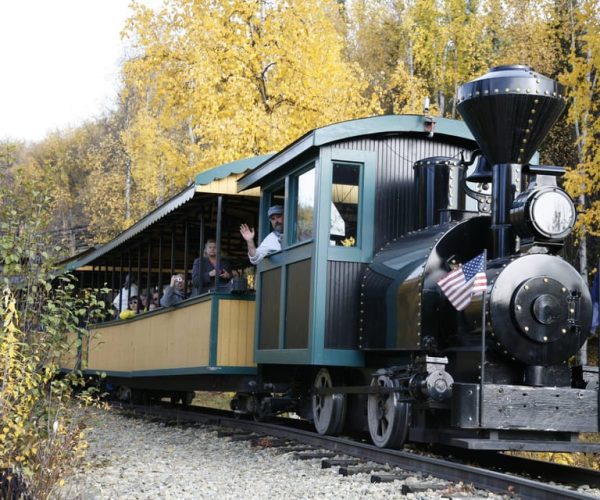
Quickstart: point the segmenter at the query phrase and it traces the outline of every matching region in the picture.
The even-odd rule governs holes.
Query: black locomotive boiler
[[[589,450],[595,447],[572,441],[575,433],[598,431],[597,371],[570,363],[589,335],[592,307],[588,287],[577,271],[558,255],[575,222],[575,209],[568,195],[555,184],[562,167],[531,165],[529,161],[566,104],[562,86],[522,66],[502,66],[458,89],[458,108],[480,147],[477,169],[467,180],[491,184],[491,195],[478,195],[480,215],[464,217],[445,208],[448,200],[461,193],[452,193],[447,186],[461,184],[466,162],[444,157],[425,158],[415,164],[419,206],[418,230],[390,244],[377,254],[363,279],[363,324],[362,345],[373,361],[383,353],[412,349],[412,361],[400,367],[381,367],[373,383],[383,387],[403,388],[402,392],[369,395],[369,426],[374,440],[385,446],[401,444],[405,439],[440,442],[465,447],[492,449],[536,449]],[[441,292],[437,282],[453,268],[466,262],[486,251],[487,293],[474,295],[465,311],[457,311]]]

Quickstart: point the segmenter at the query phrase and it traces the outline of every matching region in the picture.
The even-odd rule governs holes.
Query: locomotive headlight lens
[[[511,210],[511,221],[520,237],[534,237],[545,240],[562,240],[570,233],[575,223],[576,213],[574,205],[570,197],[562,189],[552,186],[548,186],[522,193],[516,199]]]
[[[573,202],[564,191],[557,189],[549,191],[542,191],[534,200],[531,209],[532,221],[542,235],[553,238],[566,237],[572,228],[575,222],[575,208]]]

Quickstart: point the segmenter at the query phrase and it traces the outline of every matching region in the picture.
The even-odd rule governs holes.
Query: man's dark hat
[[[283,214],[284,210],[284,207],[281,205],[273,205],[275,206],[271,206],[268,211],[268,217],[270,217],[273,215],[279,215]]]

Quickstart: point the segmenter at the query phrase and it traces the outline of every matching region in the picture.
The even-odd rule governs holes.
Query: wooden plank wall
[[[130,371],[171,369],[208,366],[210,349],[211,301],[204,301],[135,320],[125,321],[109,326],[96,329],[92,332],[88,354],[88,370],[122,371]]]
[[[219,303],[218,336],[217,359],[217,366],[255,366],[254,359],[254,343],[255,301],[221,299]]]

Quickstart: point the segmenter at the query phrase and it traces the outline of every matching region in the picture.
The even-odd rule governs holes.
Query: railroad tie
[[[232,441],[247,441],[255,439],[260,436],[255,433],[246,433],[242,434],[235,434],[230,437],[231,442]]]
[[[251,440],[251,446],[256,447],[272,448],[276,448],[289,447],[294,445],[294,443],[287,439],[275,438],[267,436],[262,436]]]
[[[362,462],[357,459],[324,459],[321,463],[322,470],[323,469],[331,468],[335,466],[353,466],[358,465]]]
[[[302,452],[294,454],[293,459],[298,460],[307,460],[316,459],[331,458],[337,455],[335,452],[321,451],[314,451],[316,452],[308,453]]]
[[[343,476],[347,476],[359,474],[364,473],[368,473],[380,471],[389,471],[389,467],[382,465],[363,465],[365,466],[347,467],[340,467],[338,472]]]
[[[448,487],[448,483],[442,483],[438,481],[430,481],[428,482],[413,483],[407,484],[403,484],[401,488],[401,492],[404,496],[409,493],[420,493],[424,492],[428,490],[436,491],[444,489]]]
[[[276,451],[282,453],[296,452],[315,451],[315,448],[310,446],[297,446],[291,445],[293,446],[285,446],[277,448],[275,448]]]
[[[221,430],[217,432],[217,438],[225,438],[229,437],[233,441],[247,440],[249,439],[261,437],[259,436],[261,435],[256,433],[243,431],[242,432],[234,430]]]
[[[218,430],[217,433],[217,437],[220,438],[230,437],[238,433],[238,432],[234,430],[225,429],[223,430]]]
[[[396,472],[389,474],[381,473],[371,475],[371,483],[385,483],[392,482],[400,480],[404,480],[413,475],[409,472]]]

